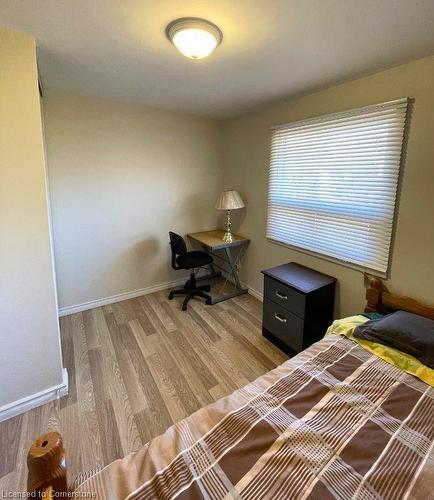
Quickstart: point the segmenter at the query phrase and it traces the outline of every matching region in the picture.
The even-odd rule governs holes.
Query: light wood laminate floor
[[[160,434],[173,423],[187,416],[201,407],[231,393],[286,360],[286,356],[261,336],[262,303],[247,294],[209,307],[199,300],[190,301],[187,313],[180,310],[183,297],[169,301],[164,291],[75,314],[61,318],[61,334],[64,364],[69,374],[69,395],[61,400],[45,405],[0,424],[0,491],[20,491],[26,489],[26,454],[35,437],[48,430],[61,431],[66,449],[69,481],[78,473],[101,467],[139,448],[153,437]],[[35,346],[35,355],[39,355]]]

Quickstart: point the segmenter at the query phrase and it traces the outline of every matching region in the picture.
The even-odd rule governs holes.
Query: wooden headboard
[[[368,282],[368,287],[366,293],[367,305],[366,303],[365,312],[376,312],[385,313],[392,312],[396,310],[402,310],[423,316],[434,320],[434,306],[428,306],[411,298],[394,295],[388,292],[381,279],[367,276]]]

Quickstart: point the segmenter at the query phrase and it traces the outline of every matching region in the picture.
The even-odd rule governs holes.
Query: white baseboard
[[[248,293],[256,298],[260,301],[263,302],[263,294],[255,289],[251,287],[246,283],[242,283],[242,285],[243,287],[248,289]]]
[[[168,289],[183,285],[188,277],[184,276],[185,277],[173,281],[162,283],[156,285],[114,295],[79,304],[60,308],[58,312],[59,317],[80,312],[102,306],[111,304],[125,300],[153,293],[159,291]],[[247,288],[250,294],[262,302],[263,300],[263,294],[245,283],[241,283],[243,287]]]
[[[168,282],[162,283],[148,287],[143,288],[106,297],[75,305],[60,308],[58,312],[59,317],[80,312],[98,307],[145,295],[159,291],[179,286],[184,284],[188,277],[184,276],[183,278]]]
[[[0,422],[11,418],[60,398],[68,394],[68,374],[66,369],[64,367],[62,375],[63,380],[61,384],[57,385],[16,401],[0,407]]]

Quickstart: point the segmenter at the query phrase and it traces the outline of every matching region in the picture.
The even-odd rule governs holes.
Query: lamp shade
[[[224,190],[221,194],[217,200],[215,208],[219,210],[231,210],[243,208],[245,205],[239,193],[235,190]]]

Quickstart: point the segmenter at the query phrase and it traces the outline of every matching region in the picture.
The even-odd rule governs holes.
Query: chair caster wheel
[[[183,311],[186,311],[187,309],[187,305],[183,305],[182,308]]]
[[[205,303],[207,304],[205,305],[211,305],[212,303],[211,299],[207,299]]]
[[[211,287],[209,286],[211,285],[206,285],[206,287],[204,289],[205,292],[210,292]]]
[[[168,298],[169,300],[173,300],[174,295],[173,292],[170,292]]]

